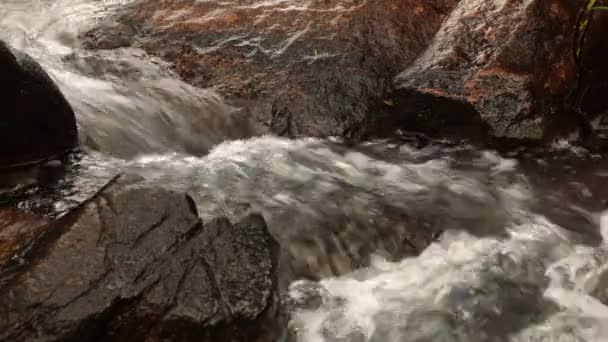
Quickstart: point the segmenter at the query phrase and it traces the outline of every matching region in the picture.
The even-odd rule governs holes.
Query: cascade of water
[[[0,38],[38,59],[58,83],[77,113],[83,144],[92,151],[74,160],[66,175],[21,203],[62,212],[85,199],[117,172],[139,173],[150,182],[193,194],[204,220],[222,215],[236,218],[251,210],[263,212],[272,233],[282,244],[281,286],[289,292],[294,340],[305,342],[336,341],[608,341],[608,291],[608,251],[605,246],[608,214],[583,205],[579,197],[591,202],[597,189],[585,185],[585,176],[576,174],[580,163],[586,164],[595,180],[606,183],[606,163],[580,149],[570,152],[562,144],[541,155],[523,156],[524,164],[490,151],[481,151],[469,146],[452,147],[433,145],[419,150],[385,141],[372,142],[350,149],[330,140],[253,137],[254,131],[243,112],[226,104],[213,90],[195,88],[181,81],[164,62],[131,47],[107,51],[91,51],[80,48],[77,35],[102,17],[129,3],[125,0],[4,0],[0,5]],[[429,233],[434,242],[426,250],[417,250],[408,233],[413,228]],[[568,194],[567,187],[576,183],[577,195]]]
[[[166,63],[146,55],[142,50],[127,48],[108,51],[87,51],[81,48],[77,36],[100,19],[132,1],[120,0],[89,1],[85,0],[36,1],[10,1],[0,3],[0,38],[35,57],[57,82],[76,112],[83,145],[122,158],[130,158],[139,154],[173,152],[203,155],[214,145],[224,140],[246,138],[253,134],[252,127],[244,112],[228,105],[213,90],[197,89],[181,81],[170,69]]]

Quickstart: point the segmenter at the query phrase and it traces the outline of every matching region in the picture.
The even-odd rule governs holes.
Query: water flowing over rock
[[[577,71],[572,54],[574,26],[580,6],[579,2],[558,0],[544,1],[462,0],[445,21],[428,47],[396,80],[397,91],[395,97],[401,111],[394,118],[393,125],[428,131],[436,134],[463,129],[483,135],[488,133],[494,136],[521,139],[543,139],[577,130],[576,114],[564,106],[566,98],[575,86]],[[595,46],[593,54],[600,61],[605,53]],[[601,39],[601,33],[592,31],[590,42]]]
[[[452,0],[357,1],[353,0],[263,1],[246,0],[235,2],[213,1],[141,1],[131,6],[116,20],[110,20],[85,35],[85,45],[93,48],[140,47],[173,63],[180,76],[198,87],[218,87],[221,94],[248,108],[260,123],[267,125],[272,132],[290,136],[356,136],[363,121],[381,107],[392,87],[392,78],[409,64],[425,47],[449,11],[458,1]]]
[[[61,153],[77,145],[78,140],[75,116],[69,104],[53,81],[37,62],[28,55],[8,47],[5,42],[0,41],[0,73],[3,77],[0,81],[0,101],[3,113],[0,123],[0,168],[20,164],[35,162]]]
[[[15,341],[48,341],[55,340],[102,341],[146,340],[253,341],[264,336],[265,340],[271,340],[268,316],[272,313],[275,296],[274,274],[277,246],[268,233],[262,216],[250,215],[234,225],[221,218],[203,225],[197,214],[193,200],[185,194],[141,185],[136,176],[121,176],[112,182],[87,203],[53,224],[51,228],[24,257],[24,261],[9,273],[0,273],[0,340]],[[0,236],[14,227],[8,224]]]
[[[568,97],[575,88],[578,71],[572,56],[573,35],[579,4],[571,1],[434,0],[430,1],[248,1],[233,2],[213,1],[141,1],[85,34],[85,45],[92,48],[140,47],[172,63],[181,77],[191,84],[202,87],[216,87],[236,104],[248,108],[259,123],[269,126],[271,132],[289,136],[341,136],[355,140],[372,136],[392,135],[396,129],[470,138],[492,137],[541,140],[571,134],[579,129],[578,106],[596,116],[607,106],[604,99],[605,82],[596,76],[584,80],[582,98],[573,105]],[[605,66],[597,61],[606,55],[605,30],[595,25],[590,31],[586,48],[591,56],[586,63],[596,74],[604,74]]]
[[[77,117],[82,148],[33,166],[0,170],[0,341],[178,341],[229,342],[572,341],[608,341],[608,157],[560,138],[547,146],[524,146],[518,139],[463,142],[459,139],[493,136],[542,139],[576,129],[567,94],[576,80],[569,33],[576,15],[576,1],[544,0],[1,0],[0,5],[0,39],[37,60],[65,95]],[[592,114],[602,111],[603,53],[602,24],[606,17],[598,13],[590,29],[585,64],[594,75],[585,73],[577,94],[582,110]]]

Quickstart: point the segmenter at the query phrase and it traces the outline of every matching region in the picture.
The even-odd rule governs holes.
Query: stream
[[[334,139],[305,138],[293,140],[260,134],[243,111],[225,103],[213,89],[197,89],[180,80],[166,63],[133,47],[94,52],[81,47],[77,36],[132,0],[2,0],[0,7],[0,38],[38,60],[61,88],[77,114],[82,150],[67,157],[63,164],[51,162],[22,177],[19,186],[0,192],[0,203],[59,217],[91,196],[117,173],[140,174],[147,182],[192,194],[204,222],[222,215],[234,220],[251,212],[262,212],[282,250],[280,285],[291,314],[289,339],[300,342],[385,341],[608,341],[608,211],[608,159],[560,140],[545,149],[525,148],[496,151],[452,141],[432,141],[420,148],[399,139],[372,141],[349,147]],[[431,245],[425,249],[418,248],[417,240]],[[414,231],[429,232],[422,237],[411,236]]]

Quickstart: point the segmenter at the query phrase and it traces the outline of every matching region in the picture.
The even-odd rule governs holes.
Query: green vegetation
[[[598,4],[598,0],[587,0],[586,6],[582,8],[577,19],[575,31],[574,52],[574,56],[576,61],[579,66],[581,65],[581,60],[585,38],[591,22],[594,12],[599,11],[608,11],[608,5]]]
[[[590,88],[588,82],[591,72],[584,66],[583,59],[585,40],[595,14],[600,11],[608,11],[608,5],[604,4],[600,4],[601,0],[586,0],[581,6],[574,29],[573,49],[572,53],[576,66],[577,72],[575,85],[566,100],[566,106],[576,114],[579,123],[581,138],[584,140],[594,135],[587,113],[583,110],[582,105],[584,99]]]

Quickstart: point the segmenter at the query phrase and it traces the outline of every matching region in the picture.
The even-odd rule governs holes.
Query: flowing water
[[[133,1],[123,0],[24,0],[3,0],[0,5],[0,39],[7,41],[14,47],[25,51],[37,59],[54,78],[78,114],[78,121],[82,140],[86,145],[122,158],[129,158],[142,153],[158,153],[174,151],[197,155],[205,154],[211,147],[227,138],[244,138],[250,136],[249,124],[238,110],[223,103],[214,91],[197,89],[179,80],[162,61],[155,59],[136,49],[119,49],[105,52],[89,53],[79,47],[78,35],[113,11]]]
[[[50,72],[76,111],[84,152],[70,156],[64,166],[51,162],[30,175],[38,180],[4,192],[2,201],[58,216],[85,200],[118,172],[138,173],[149,182],[189,193],[195,198],[204,221],[222,214],[236,220],[249,211],[263,212],[273,236],[282,244],[281,283],[291,315],[289,339],[305,342],[346,341],[608,341],[608,215],[603,215],[608,195],[608,160],[562,142],[545,150],[520,150],[500,153],[461,144],[434,142],[421,149],[396,141],[376,141],[349,148],[334,140],[306,139],[292,140],[267,136],[258,137],[242,111],[226,104],[213,90],[193,88],[176,78],[168,65],[135,49],[88,51],[79,46],[78,34],[132,1],[120,0],[2,0],[0,7],[0,38],[32,55]]]

